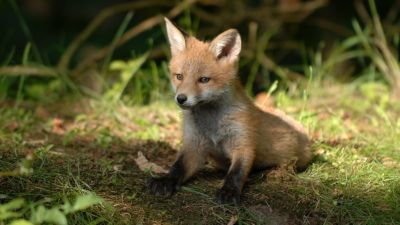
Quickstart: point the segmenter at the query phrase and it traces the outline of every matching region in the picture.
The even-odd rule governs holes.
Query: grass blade
[[[129,23],[133,16],[133,12],[129,12],[125,17],[122,23],[119,27],[112,41],[111,45],[110,50],[107,55],[103,63],[103,65],[101,73],[104,78],[106,73],[110,61],[111,61],[112,56],[117,45],[117,43],[123,34],[127,27]]]

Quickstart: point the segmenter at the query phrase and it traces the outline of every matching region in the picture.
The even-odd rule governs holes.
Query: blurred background
[[[209,40],[227,28],[235,28],[240,31],[243,41],[240,65],[240,75],[248,93],[254,95],[267,90],[274,81],[279,81],[279,88],[288,90],[291,85],[307,80],[311,77],[321,79],[332,79],[342,82],[349,82],[361,78],[384,81],[392,90],[394,96],[399,96],[400,83],[398,62],[400,26],[399,22],[400,0],[366,1],[359,0],[343,1],[321,0],[253,0],[246,1],[206,0],[167,1],[163,0],[110,1],[102,0],[70,1],[48,0],[2,0],[0,4],[0,29],[2,34],[0,38],[0,99],[53,100],[75,91],[91,96],[106,96],[134,103],[146,103],[162,98],[169,90],[167,63],[169,53],[162,16],[167,16],[183,29],[203,40]]]
[[[0,0],[0,224],[22,225],[55,224],[223,224],[304,224],[400,224],[400,69],[399,64],[400,42],[400,0],[134,0]],[[176,196],[166,199],[147,194],[144,190],[149,177],[161,171],[170,167],[181,144],[181,118],[173,98],[168,73],[169,50],[163,16],[169,18],[184,30],[202,40],[209,40],[230,27],[238,29],[243,40],[239,71],[241,80],[246,91],[262,109],[272,111],[276,107],[300,122],[310,136],[314,161],[305,172],[296,175],[291,165],[253,175],[245,188],[242,207],[216,204],[214,197],[224,175],[208,169],[183,187]]]

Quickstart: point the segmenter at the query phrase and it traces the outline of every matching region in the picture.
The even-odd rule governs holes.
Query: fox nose
[[[187,99],[187,96],[183,94],[179,94],[176,98],[177,102],[182,105]]]

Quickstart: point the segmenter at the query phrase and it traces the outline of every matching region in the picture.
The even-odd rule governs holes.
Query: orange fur
[[[172,57],[170,63],[171,82],[176,94],[177,103],[183,110],[183,145],[182,150],[169,175],[170,180],[154,181],[150,187],[156,191],[167,190],[173,178],[179,183],[186,180],[202,167],[206,160],[211,160],[218,167],[228,171],[223,187],[219,190],[218,195],[222,202],[229,201],[237,202],[247,177],[251,170],[277,166],[296,160],[296,167],[301,170],[305,169],[311,159],[310,142],[303,128],[299,123],[277,110],[263,111],[257,107],[253,103],[246,95],[239,81],[237,74],[237,65],[241,44],[240,36],[236,30],[228,30],[219,35],[211,42],[202,42],[193,37],[186,37],[166,19],[168,35],[171,47]],[[205,83],[200,80],[204,77],[208,78]]]

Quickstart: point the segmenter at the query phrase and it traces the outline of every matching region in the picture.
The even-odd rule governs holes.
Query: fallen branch
[[[17,76],[33,76],[50,77],[54,77],[58,76],[59,73],[55,69],[44,67],[26,66],[18,65],[16,66],[12,66],[0,67],[0,75]]]
[[[127,3],[118,4],[105,9],[100,12],[87,26],[70,44],[67,48],[65,52],[62,56],[58,64],[57,68],[61,71],[65,71],[67,68],[72,57],[75,52],[83,42],[87,40],[94,31],[108,18],[114,15],[119,13],[152,6],[157,5],[157,6],[164,5],[168,6],[172,3],[168,1],[158,0],[146,0],[144,1],[139,1]]]
[[[119,47],[124,44],[131,39],[135,37],[141,33],[152,28],[163,21],[163,15],[156,15],[145,20],[136,26],[132,28],[122,35],[120,39],[116,43],[115,47]],[[77,66],[73,73],[74,74],[79,74],[83,71],[89,66],[98,60],[102,59],[108,54],[110,50],[112,50],[111,46],[107,46],[99,50],[95,53],[84,60]],[[180,14],[185,8],[192,4],[196,2],[196,0],[187,0],[182,2],[170,10],[167,14],[168,18],[173,18]]]
[[[286,79],[290,81],[300,81],[305,80],[305,76],[301,74],[291,70],[287,68],[281,67],[274,61],[269,57],[263,53],[258,53],[255,57],[254,52],[248,51],[243,51],[242,54],[243,57],[252,59],[256,57],[256,59],[261,65],[262,66],[267,69],[274,72],[277,75],[283,79]]]
[[[287,69],[289,68],[284,68],[279,66],[270,58],[264,54],[262,54],[259,56],[259,60],[261,64],[261,65],[270,70],[274,72],[279,76],[284,79],[287,79],[291,81],[295,81],[304,80],[305,77],[301,74],[294,71]]]
[[[308,1],[297,4],[287,4],[279,3],[281,4],[271,3],[273,4],[264,3],[257,7],[250,7],[241,1],[237,1],[232,4],[231,10],[227,10],[226,7],[221,6],[219,10],[218,17],[215,16],[215,13],[211,13],[208,11],[197,6],[193,7],[192,12],[203,21],[211,22],[217,26],[217,28],[235,26],[236,24],[246,20],[256,21],[260,24],[266,24],[266,27],[286,22],[298,22],[303,20],[316,10],[325,6],[329,3],[329,0],[314,0],[312,1]],[[233,12],[235,16],[231,17]]]

